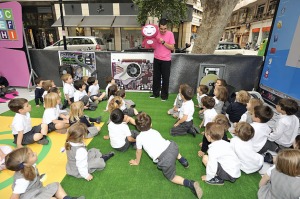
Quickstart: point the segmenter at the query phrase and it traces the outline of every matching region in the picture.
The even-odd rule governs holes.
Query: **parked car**
[[[244,49],[241,48],[239,44],[232,42],[219,42],[219,44],[217,46],[215,52],[214,50],[214,54],[223,55],[244,55]]]
[[[90,51],[101,51],[106,50],[106,46],[101,38],[90,36],[75,36],[73,37],[68,37],[66,38],[67,50],[71,50]],[[64,50],[64,47],[63,38],[52,45],[48,46],[43,49],[47,50]]]

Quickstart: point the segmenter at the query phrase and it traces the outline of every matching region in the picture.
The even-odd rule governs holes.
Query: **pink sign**
[[[22,12],[21,5],[17,2],[8,2],[6,3],[0,3],[0,71],[1,75],[5,77],[8,81],[10,86],[16,86],[27,87],[30,77],[29,70],[27,62],[26,54],[22,49],[18,50],[10,49],[8,48],[23,48],[23,37],[22,16]]]
[[[10,86],[15,86],[26,87],[28,86],[29,78],[29,71],[26,57],[25,52],[18,50],[0,48],[0,72],[2,76],[6,77],[8,81]]]
[[[23,46],[23,37],[22,32],[23,34],[22,19],[22,11],[20,3],[16,2],[9,2],[5,3],[0,3],[0,48],[22,48]]]

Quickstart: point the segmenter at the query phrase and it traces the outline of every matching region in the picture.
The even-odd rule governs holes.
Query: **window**
[[[102,39],[98,38],[96,38],[96,40],[97,44],[101,45],[105,45]]]
[[[128,49],[132,48],[137,47],[140,45],[141,45],[143,38],[142,40],[141,28],[121,28],[121,32],[122,46],[121,45],[122,50]]]
[[[94,43],[91,39],[87,38],[83,38],[81,41],[82,44],[94,44]]]
[[[262,18],[264,12],[265,4],[262,4],[258,6],[257,11],[257,18]]]
[[[277,4],[277,0],[271,0],[268,8],[268,15],[273,15],[275,13],[275,9]]]
[[[63,46],[64,44],[63,40],[61,40],[57,42],[52,46]],[[67,46],[68,45],[70,44],[70,39],[66,39]]]
[[[71,44],[72,45],[80,45],[82,42],[82,38],[73,38]]]

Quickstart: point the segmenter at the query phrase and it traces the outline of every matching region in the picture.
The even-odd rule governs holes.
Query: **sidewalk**
[[[25,98],[29,101],[34,99],[34,90],[33,88],[31,92],[26,88],[15,87],[17,88],[15,89],[19,92],[19,96],[16,97],[19,98]],[[0,114],[9,110],[8,106],[8,102],[10,101],[5,102],[7,103],[0,103]]]

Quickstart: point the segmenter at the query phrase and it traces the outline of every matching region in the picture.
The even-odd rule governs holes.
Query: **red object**
[[[254,33],[259,32],[260,32],[260,28],[256,28],[252,29],[252,32],[256,32]]]
[[[264,27],[262,28],[262,32],[270,32],[271,27],[270,26],[268,27]]]
[[[96,50],[102,51],[101,50],[101,46],[97,44],[96,46]]]
[[[271,48],[270,51],[271,54],[275,54],[276,52],[276,48]]]
[[[158,26],[153,24],[148,24],[144,26],[143,26],[142,30],[142,34],[144,37],[144,39],[142,43],[142,47],[149,49],[150,48],[154,49],[157,43],[157,39],[155,37],[157,36],[158,32]]]

